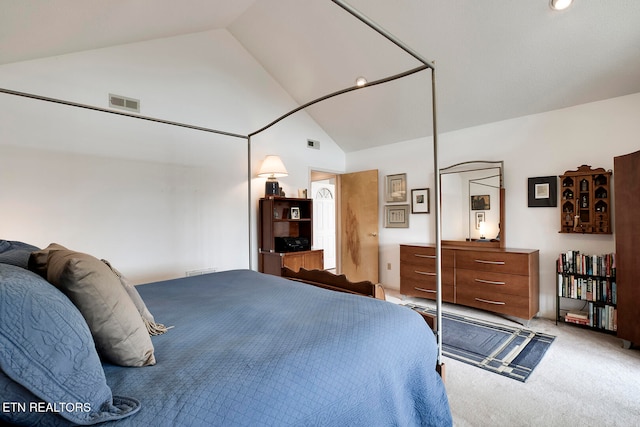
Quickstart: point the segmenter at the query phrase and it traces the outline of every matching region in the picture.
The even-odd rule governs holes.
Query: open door
[[[378,223],[378,170],[373,170],[338,175],[339,215],[339,226],[338,230],[340,243],[338,272],[346,275],[350,281],[357,281],[368,280],[374,283],[378,283],[378,262],[379,258]]]

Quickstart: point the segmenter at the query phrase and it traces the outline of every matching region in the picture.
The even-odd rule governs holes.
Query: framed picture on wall
[[[490,195],[472,195],[471,198],[471,209],[474,210],[490,210]]]
[[[388,175],[386,176],[385,199],[386,202],[407,202],[406,179],[406,174],[404,173],[402,174]]]
[[[557,176],[547,176],[543,177],[528,178],[528,207],[557,207]]]
[[[412,210],[411,212],[415,214],[418,213],[430,213],[430,204],[429,191],[428,187],[423,189],[411,189],[411,196],[412,200],[411,204]]]
[[[385,228],[409,228],[409,205],[385,205]]]
[[[480,229],[480,223],[485,221],[485,212],[476,212],[475,225],[475,229],[478,230]]]

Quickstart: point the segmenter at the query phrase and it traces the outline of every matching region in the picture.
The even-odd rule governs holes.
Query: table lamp
[[[267,177],[267,181],[265,183],[265,196],[273,195],[276,196],[280,194],[279,184],[276,178],[281,177],[288,176],[288,173],[281,159],[276,155],[268,155],[264,160],[258,173],[258,177]]]

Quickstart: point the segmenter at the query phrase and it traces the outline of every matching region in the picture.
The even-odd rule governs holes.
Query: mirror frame
[[[504,161],[475,160],[458,163],[439,170],[440,179],[442,179],[442,175],[488,169],[499,168],[500,182],[499,188],[500,200],[500,210],[499,214],[500,220],[500,240],[496,241],[474,241],[442,240],[442,244],[448,246],[459,246],[485,248],[505,248],[506,244],[506,228],[504,174]],[[439,201],[442,211],[442,191],[440,188]],[[442,215],[447,214],[443,210]]]

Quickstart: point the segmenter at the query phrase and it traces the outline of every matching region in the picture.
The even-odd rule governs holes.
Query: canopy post
[[[441,184],[439,169],[438,144],[437,119],[436,90],[436,70],[434,66],[431,70],[432,80],[432,115],[433,137],[433,163],[435,183],[435,226],[436,264],[436,315],[437,319],[436,326],[436,337],[438,349],[437,364],[440,373],[444,378],[444,365],[442,362],[442,264],[441,215],[440,190]]]

